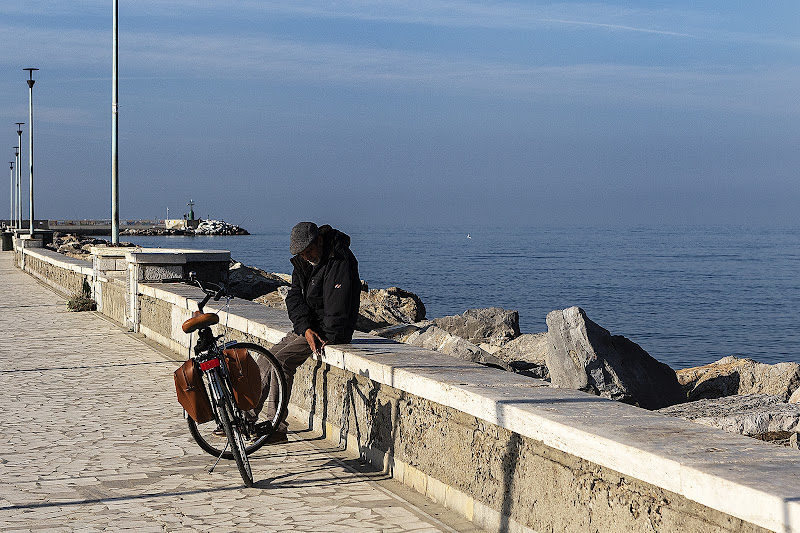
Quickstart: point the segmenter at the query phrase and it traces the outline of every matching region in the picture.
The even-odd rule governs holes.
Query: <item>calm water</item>
[[[523,333],[546,332],[545,317],[549,311],[579,305],[591,319],[615,334],[623,335],[636,342],[656,358],[677,369],[707,363],[728,355],[749,357],[765,363],[800,360],[796,322],[800,300],[800,229],[757,229],[744,227],[593,229],[532,228],[515,230],[484,228],[454,230],[341,228],[352,236],[352,248],[359,260],[361,277],[373,288],[396,286],[418,293],[427,307],[429,318],[463,313],[467,308],[496,306],[518,310]],[[142,246],[230,250],[234,259],[272,272],[290,272],[287,229],[255,235],[228,237],[134,237],[129,239]]]

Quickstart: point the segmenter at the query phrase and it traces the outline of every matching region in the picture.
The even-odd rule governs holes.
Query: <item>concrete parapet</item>
[[[132,251],[140,248],[133,249],[125,247],[93,246],[91,249],[92,262],[96,275],[113,275],[116,273],[127,273],[128,265],[127,254]]]
[[[129,292],[127,322],[132,331],[139,331],[141,322],[140,315],[140,304],[138,284],[145,282],[155,282],[173,278],[186,278],[190,272],[196,273],[198,279],[213,282],[227,282],[230,259],[230,251],[202,250],[155,249],[141,248],[126,253]]]
[[[71,258],[50,250],[36,246],[32,247],[28,245],[31,241],[23,240],[21,245],[15,249],[17,266],[29,273],[64,296],[70,296],[83,291],[84,281],[91,284],[93,270],[89,262],[79,259]]]
[[[138,282],[159,281],[163,279],[184,277],[191,271],[196,272],[199,279],[211,281],[226,281],[230,260],[230,251],[201,250],[154,249],[143,248],[127,252],[126,257],[129,264],[129,269],[136,277]]]
[[[292,410],[324,433],[406,484],[459,512],[488,531],[587,531],[800,532],[800,484],[795,477],[800,461],[798,452],[576,391],[552,388],[545,382],[451,358],[442,354],[358,333],[351,344],[326,347],[325,356],[302,365],[294,382]],[[136,294],[140,332],[179,353],[187,353],[190,337],[182,332],[179,325],[195,310],[202,293],[190,286],[137,283]],[[221,314],[217,332],[226,329],[229,338],[250,340],[270,347],[292,328],[284,311],[234,299],[226,311],[219,302],[206,307]],[[48,253],[29,251],[41,261],[56,261]]]

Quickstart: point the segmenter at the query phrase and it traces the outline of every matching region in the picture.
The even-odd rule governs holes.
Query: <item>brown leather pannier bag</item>
[[[198,423],[204,423],[213,419],[212,407],[202,380],[202,373],[198,367],[194,359],[190,358],[180,367],[174,372],[174,378],[178,400],[184,409],[193,420]]]
[[[231,348],[223,351],[233,387],[235,400],[239,408],[245,411],[254,409],[258,404],[261,397],[262,389],[260,370],[257,363],[245,348]]]

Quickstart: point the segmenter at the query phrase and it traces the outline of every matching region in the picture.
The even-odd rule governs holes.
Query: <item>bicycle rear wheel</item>
[[[286,417],[288,402],[288,393],[285,377],[279,363],[269,351],[258,345],[251,343],[237,343],[234,348],[247,349],[250,356],[254,358],[260,369],[261,373],[262,383],[270,383],[265,387],[264,394],[269,394],[270,390],[274,391],[275,405],[271,407],[267,405],[257,413],[253,411],[245,412],[249,428],[252,432],[244,442],[244,449],[247,456],[263,446],[270,435],[276,430]],[[225,459],[233,459],[233,455],[229,450],[223,453],[227,440],[215,421],[199,424],[189,417],[186,417],[190,432],[197,443],[206,452],[216,457],[221,455]]]
[[[223,402],[218,406],[218,414],[220,418],[220,422],[223,428],[230,446],[231,452],[244,483],[248,487],[253,487],[253,479],[251,467],[245,449],[240,429],[233,414],[233,398],[225,390]]]

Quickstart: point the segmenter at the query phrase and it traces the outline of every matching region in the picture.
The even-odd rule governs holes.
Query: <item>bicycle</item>
[[[224,285],[199,281],[194,273],[190,273],[188,282],[199,287],[206,294],[192,317],[183,323],[182,329],[187,335],[197,331],[197,340],[194,347],[194,357],[190,356],[191,364],[199,367],[202,384],[211,412],[197,420],[184,411],[190,433],[202,450],[218,458],[208,473],[213,471],[221,459],[234,459],[245,485],[249,487],[253,486],[253,477],[248,456],[263,446],[269,437],[285,419],[287,413],[288,397],[286,379],[279,363],[269,351],[256,344],[236,341],[224,343],[218,342],[225,334],[214,336],[211,327],[219,322],[219,314],[204,312],[204,307],[212,297],[216,302],[224,295],[230,300]],[[249,355],[257,363],[261,378],[270,377],[270,386],[277,389],[277,406],[274,414],[268,414],[266,406],[259,414],[247,404],[244,410],[237,402],[237,391],[228,366],[242,360],[246,360]],[[229,358],[234,354],[241,358],[233,361]],[[246,403],[240,393],[238,401]]]

